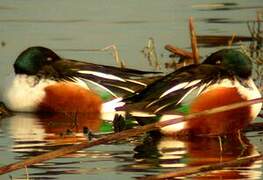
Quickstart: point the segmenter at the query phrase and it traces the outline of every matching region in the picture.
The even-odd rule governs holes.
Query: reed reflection
[[[28,156],[32,156],[32,153],[37,153],[51,150],[56,149],[60,146],[77,143],[88,140],[88,136],[87,133],[91,132],[95,132],[99,131],[102,122],[98,114],[82,113],[77,114],[75,113],[67,114],[57,113],[52,114],[45,114],[41,115],[27,114],[16,114],[13,116],[6,119],[9,124],[9,129],[11,136],[14,140],[14,144],[12,147],[12,151],[19,152],[25,152]]]
[[[132,169],[140,169],[144,168],[147,169],[154,168],[159,172],[176,171],[176,168],[191,167],[216,163],[233,160],[240,158],[259,154],[257,151],[255,146],[251,144],[245,136],[232,136],[230,137],[224,137],[220,138],[216,137],[193,137],[185,139],[181,139],[170,137],[163,137],[159,138],[153,137],[147,137],[143,143],[135,148],[135,164],[129,167]],[[262,162],[256,162],[250,163],[240,167],[233,167],[221,170],[200,174],[197,176],[192,177],[192,179],[260,179],[261,175],[260,167],[262,166]]]

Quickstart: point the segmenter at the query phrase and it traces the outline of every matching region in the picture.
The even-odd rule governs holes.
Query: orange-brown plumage
[[[57,83],[46,87],[45,90],[45,96],[43,100],[40,104],[39,107],[39,111],[55,112],[76,113],[91,113],[100,115],[102,101],[98,95],[86,89],[72,83],[68,83],[62,82],[61,83]]]
[[[210,115],[209,116],[201,117],[189,120],[186,125],[187,129],[189,129],[191,133],[198,134],[224,134],[236,132],[244,127],[252,120],[250,116],[251,107],[244,107],[237,109],[223,112]],[[190,113],[198,112],[209,109],[238,102],[247,100],[241,96],[238,91],[235,87],[231,87],[227,88],[221,87],[222,88],[217,88],[206,92],[197,97],[192,103],[190,107]]]

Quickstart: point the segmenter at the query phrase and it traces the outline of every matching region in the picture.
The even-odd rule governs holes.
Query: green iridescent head
[[[14,64],[14,69],[16,74],[21,74],[34,75],[38,73],[41,68],[45,65],[47,65],[55,61],[60,60],[60,58],[56,53],[49,49],[44,47],[30,47],[22,52],[17,58]]]
[[[222,49],[224,50],[220,50],[210,55],[203,63],[206,64],[211,64],[218,65],[223,68],[237,76],[246,79],[250,77],[252,73],[252,66],[253,66],[250,58],[244,53],[236,49]]]

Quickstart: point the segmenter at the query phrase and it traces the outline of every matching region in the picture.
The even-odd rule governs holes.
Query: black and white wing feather
[[[131,96],[140,91],[144,89],[147,85],[160,78],[161,77],[156,75],[161,73],[159,72],[154,72],[135,70],[136,69],[121,68],[110,66],[100,65],[91,63],[75,61],[76,60],[65,60],[61,60],[56,62],[53,67],[57,73],[57,80],[72,81],[87,88],[91,89],[99,93],[103,91],[106,91],[114,97],[127,97]]]
[[[197,96],[208,87],[208,86],[217,82],[221,79],[229,75],[228,73],[219,67],[207,64],[202,64],[198,65],[191,65],[180,69],[158,80],[150,85],[137,95],[133,97],[126,99],[127,104],[123,108],[129,111],[137,110],[156,114],[160,114],[173,112],[177,108],[187,101],[191,101],[191,99]]]

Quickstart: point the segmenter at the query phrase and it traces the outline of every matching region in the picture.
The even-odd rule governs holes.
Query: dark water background
[[[75,59],[81,59],[101,64],[116,65],[110,52],[88,51],[94,49],[99,49],[115,43],[118,48],[121,56],[129,67],[141,69],[151,69],[141,51],[146,46],[148,38],[154,38],[158,56],[162,64],[168,60],[169,53],[164,49],[164,44],[171,44],[190,50],[188,26],[188,17],[193,15],[197,33],[205,35],[231,35],[235,32],[239,35],[250,35],[245,22],[255,19],[256,11],[263,8],[262,0],[237,0],[229,1],[201,0],[197,1],[169,0],[160,1],[154,0],[137,1],[131,0],[104,0],[100,1],[92,0],[61,0],[57,1],[49,0],[44,1],[34,0],[0,0],[0,81],[12,71],[12,64],[19,53],[27,47],[39,45],[48,47],[55,50],[60,56]],[[157,138],[147,137],[133,138],[121,142],[98,146],[43,163],[36,164],[28,169],[30,179],[132,179],[174,170],[181,167],[186,167],[234,159],[245,156],[258,154],[263,151],[262,132],[247,133],[242,139],[242,143],[236,139],[223,139],[223,153],[219,148],[219,139],[197,139],[190,142],[177,140],[170,138]],[[83,140],[87,138],[82,132],[82,128],[87,126],[99,131],[102,121],[95,119],[90,122],[80,122],[79,127],[74,127],[75,134],[65,133],[73,125],[67,121],[52,123],[59,117],[53,117],[49,119],[28,114],[18,114],[18,115],[0,120],[0,166],[4,165],[54,149],[69,143]],[[218,179],[227,177],[233,179],[263,179],[262,162],[255,162],[244,167],[234,168],[198,176],[192,179],[204,178],[209,179],[214,178]],[[25,168],[0,177],[0,179],[9,179],[9,174],[15,179],[26,179]],[[217,48],[207,47],[199,49],[203,56],[212,52]],[[242,148],[245,144],[247,148]]]

